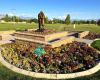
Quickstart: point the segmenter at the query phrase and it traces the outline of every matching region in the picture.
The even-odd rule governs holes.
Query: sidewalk
[[[94,41],[92,40],[86,39],[76,38],[75,37],[75,41],[87,43],[85,44],[90,44]]]

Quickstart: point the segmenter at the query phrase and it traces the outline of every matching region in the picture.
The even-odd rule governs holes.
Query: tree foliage
[[[76,24],[96,24],[96,20],[75,20],[71,23]]]
[[[64,22],[65,21],[60,19],[54,18],[53,19],[53,23],[62,23],[63,25]]]
[[[45,23],[48,24],[49,20],[47,16],[45,18]]]
[[[65,20],[65,23],[68,25],[71,23],[70,16],[69,14],[68,14]]]
[[[16,16],[12,16],[12,21],[15,22],[19,22],[19,17]]]
[[[9,17],[7,13],[4,17],[4,19],[7,23],[9,21]]]

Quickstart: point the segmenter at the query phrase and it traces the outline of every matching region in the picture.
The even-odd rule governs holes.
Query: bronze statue
[[[38,18],[39,30],[40,32],[44,31],[44,22],[45,16],[43,12],[42,11],[38,14]]]

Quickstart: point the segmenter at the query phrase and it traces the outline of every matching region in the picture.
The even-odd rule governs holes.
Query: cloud
[[[20,16],[27,17],[35,17],[31,14],[23,13],[6,13],[10,16],[15,16],[22,17]]]
[[[66,17],[66,15],[62,15],[64,16],[59,16],[56,18],[61,19],[65,19]]]
[[[56,17],[60,19],[65,19],[68,14],[70,14],[72,20],[73,19],[81,19],[85,20],[90,19],[98,19],[100,16],[100,14],[95,12],[90,13],[92,12],[67,12],[65,13],[61,16]]]

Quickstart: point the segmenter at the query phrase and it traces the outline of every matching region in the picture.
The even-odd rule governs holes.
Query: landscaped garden
[[[0,80],[100,80],[100,8],[100,0],[97,1],[93,0],[90,1],[86,0],[76,0],[74,3],[74,0],[68,0],[60,1],[52,0],[54,1],[48,0],[38,0],[40,1],[34,0],[23,0],[17,1],[19,0],[13,0],[12,2],[5,0],[1,0],[0,3]]]
[[[26,42],[22,42],[18,41],[17,42],[9,44],[3,45],[2,48],[3,46],[2,54],[5,60],[13,65],[14,65],[19,68],[35,72],[46,73],[55,73],[60,74],[58,73],[64,74],[69,73],[78,72],[90,69],[91,68],[98,64],[100,60],[100,53],[96,52],[97,51],[92,48],[90,48],[87,44],[78,42],[75,42],[60,46],[61,47],[51,48],[49,46],[49,48],[45,46],[40,48],[43,49],[44,53],[40,55],[35,54],[35,48],[36,50],[38,43],[37,45],[33,43]]]
[[[20,67],[20,64],[18,65],[16,63],[18,61],[20,63],[20,57],[22,58],[22,62],[24,65],[23,65],[22,69],[23,68],[27,70],[35,71],[33,66],[32,70],[30,66],[31,63],[28,62],[29,61],[31,53],[34,54],[34,50],[37,46],[37,43],[36,45],[32,44],[34,45],[33,47],[29,49],[31,51],[27,51],[27,49],[25,47],[26,51],[20,50],[23,52],[19,52],[23,54],[20,54],[21,55],[17,57],[16,55],[20,53],[18,53],[16,52],[13,59],[14,59],[15,63],[12,62],[14,60],[10,61],[9,60],[12,60],[10,59],[12,58],[8,59],[9,64],[10,63],[18,67]],[[100,30],[100,27],[98,26],[93,27],[95,26],[93,25],[78,25],[77,24],[76,29],[73,29],[72,25],[67,26],[63,24],[50,24],[46,24],[46,26],[48,29],[52,29],[53,26],[54,30],[63,31],[65,26],[66,28],[66,30],[79,31],[86,30],[90,30],[92,32],[96,32],[100,33],[99,28]],[[36,79],[34,78],[30,78],[26,76],[20,75],[9,70],[3,66],[2,67],[2,63],[0,67],[0,73],[1,71],[0,75],[3,80],[7,80],[5,78],[9,78],[8,79],[8,80],[12,80],[15,79],[15,80],[19,79],[24,80],[24,79],[29,80]],[[67,72],[66,70],[65,73],[69,73],[70,73],[78,71],[79,71],[83,70],[82,71],[93,67],[94,66],[98,63],[98,59],[94,58],[95,57],[93,56],[87,56],[90,57],[88,58],[93,57],[93,59],[90,59],[94,61],[94,63],[96,60],[96,64],[95,62],[94,64],[94,65],[89,64],[90,67],[85,67],[87,66],[81,67],[79,67],[83,65],[77,65],[75,64],[73,68],[68,68],[70,70]],[[72,79],[73,80],[82,80],[80,79],[84,80],[82,79],[87,80],[99,80],[100,78],[99,79],[100,72],[96,72],[98,73],[92,75],[80,78]],[[33,24],[21,24],[21,26],[17,26],[19,25],[17,24],[14,25],[18,27],[16,27],[19,31],[20,29],[23,30],[27,28],[35,28]],[[11,54],[12,56],[13,51],[14,50],[10,48],[12,48],[13,44],[8,45],[7,43],[7,46],[4,45],[7,50],[8,51],[12,51],[10,52]],[[2,26],[0,28],[9,28],[9,30],[15,30],[15,27],[14,29],[13,24],[9,24],[13,27],[8,27],[10,26],[8,24],[3,24],[3,25],[8,25],[8,26],[5,27],[5,26],[4,27]],[[42,57],[43,60],[45,56],[50,56],[46,54],[43,54],[40,58]],[[47,52],[48,54],[47,49],[45,51],[45,48],[49,48],[48,47],[44,47],[45,52],[45,53]],[[73,55],[69,55],[67,56],[70,57],[72,60],[71,56],[73,57]],[[24,59],[26,59],[26,62],[24,63],[23,63]],[[33,55],[31,56],[36,56],[36,57],[37,59],[38,57],[39,56]],[[56,71],[54,72],[51,71],[51,73],[56,73]],[[37,69],[38,69],[38,65],[37,64],[36,69]],[[30,43],[24,43],[27,45]],[[26,53],[27,52],[27,53],[29,52],[28,56]],[[35,60],[37,61],[35,62],[38,62],[38,59]],[[80,68],[76,70],[75,69],[75,68]],[[81,43],[82,44],[86,45],[87,44]],[[8,50],[7,48],[9,47],[10,49]],[[54,63],[57,65],[58,65],[58,63]],[[39,68],[41,67],[39,63]],[[59,25],[59,29],[58,30],[58,25]],[[65,53],[64,54],[62,53],[64,57]],[[72,62],[73,64],[73,60],[74,60],[76,59],[73,59]],[[55,68],[56,68],[55,64],[54,67]],[[43,67],[42,71],[43,73],[43,69],[44,69]],[[48,64],[47,67],[45,68],[48,68]],[[37,26],[37,25],[38,24],[34,25]],[[19,42],[18,46],[20,44]],[[17,48],[15,47],[13,47],[13,48]],[[95,51],[93,48],[94,52],[95,52]],[[49,54],[51,52],[50,50]],[[25,54],[22,53],[26,52],[25,53]],[[10,58],[8,56],[6,57]],[[29,56],[29,58],[26,57]],[[6,61],[7,61],[7,59],[5,59]],[[76,61],[80,61],[78,60],[76,60]],[[46,64],[42,63],[44,64],[43,66]],[[25,64],[25,63],[29,63],[27,64]],[[31,67],[32,66],[33,65],[32,63]],[[64,65],[63,69],[65,67]],[[58,67],[57,67],[58,69],[60,68]],[[38,70],[37,70],[36,70],[37,73]],[[2,72],[3,70],[4,72],[4,73]],[[5,77],[4,79],[3,77],[5,76]],[[24,44],[23,42],[22,45]],[[66,47],[68,46],[67,44]],[[56,53],[55,49],[54,50]],[[55,61],[54,58],[53,60]],[[21,49],[23,49],[22,47]],[[67,49],[66,51],[68,51]],[[93,52],[92,50],[91,52]],[[6,53],[8,54],[8,52]],[[91,54],[90,52],[89,54]],[[55,55],[54,53],[53,55]],[[61,54],[60,56],[62,56]],[[70,67],[70,63],[69,66]],[[86,65],[85,63],[84,65]],[[39,72],[41,72],[40,70]],[[61,73],[60,71],[59,73]],[[24,26],[25,25],[27,26]],[[20,49],[20,46],[19,47]],[[45,70],[44,71],[45,73]]]

